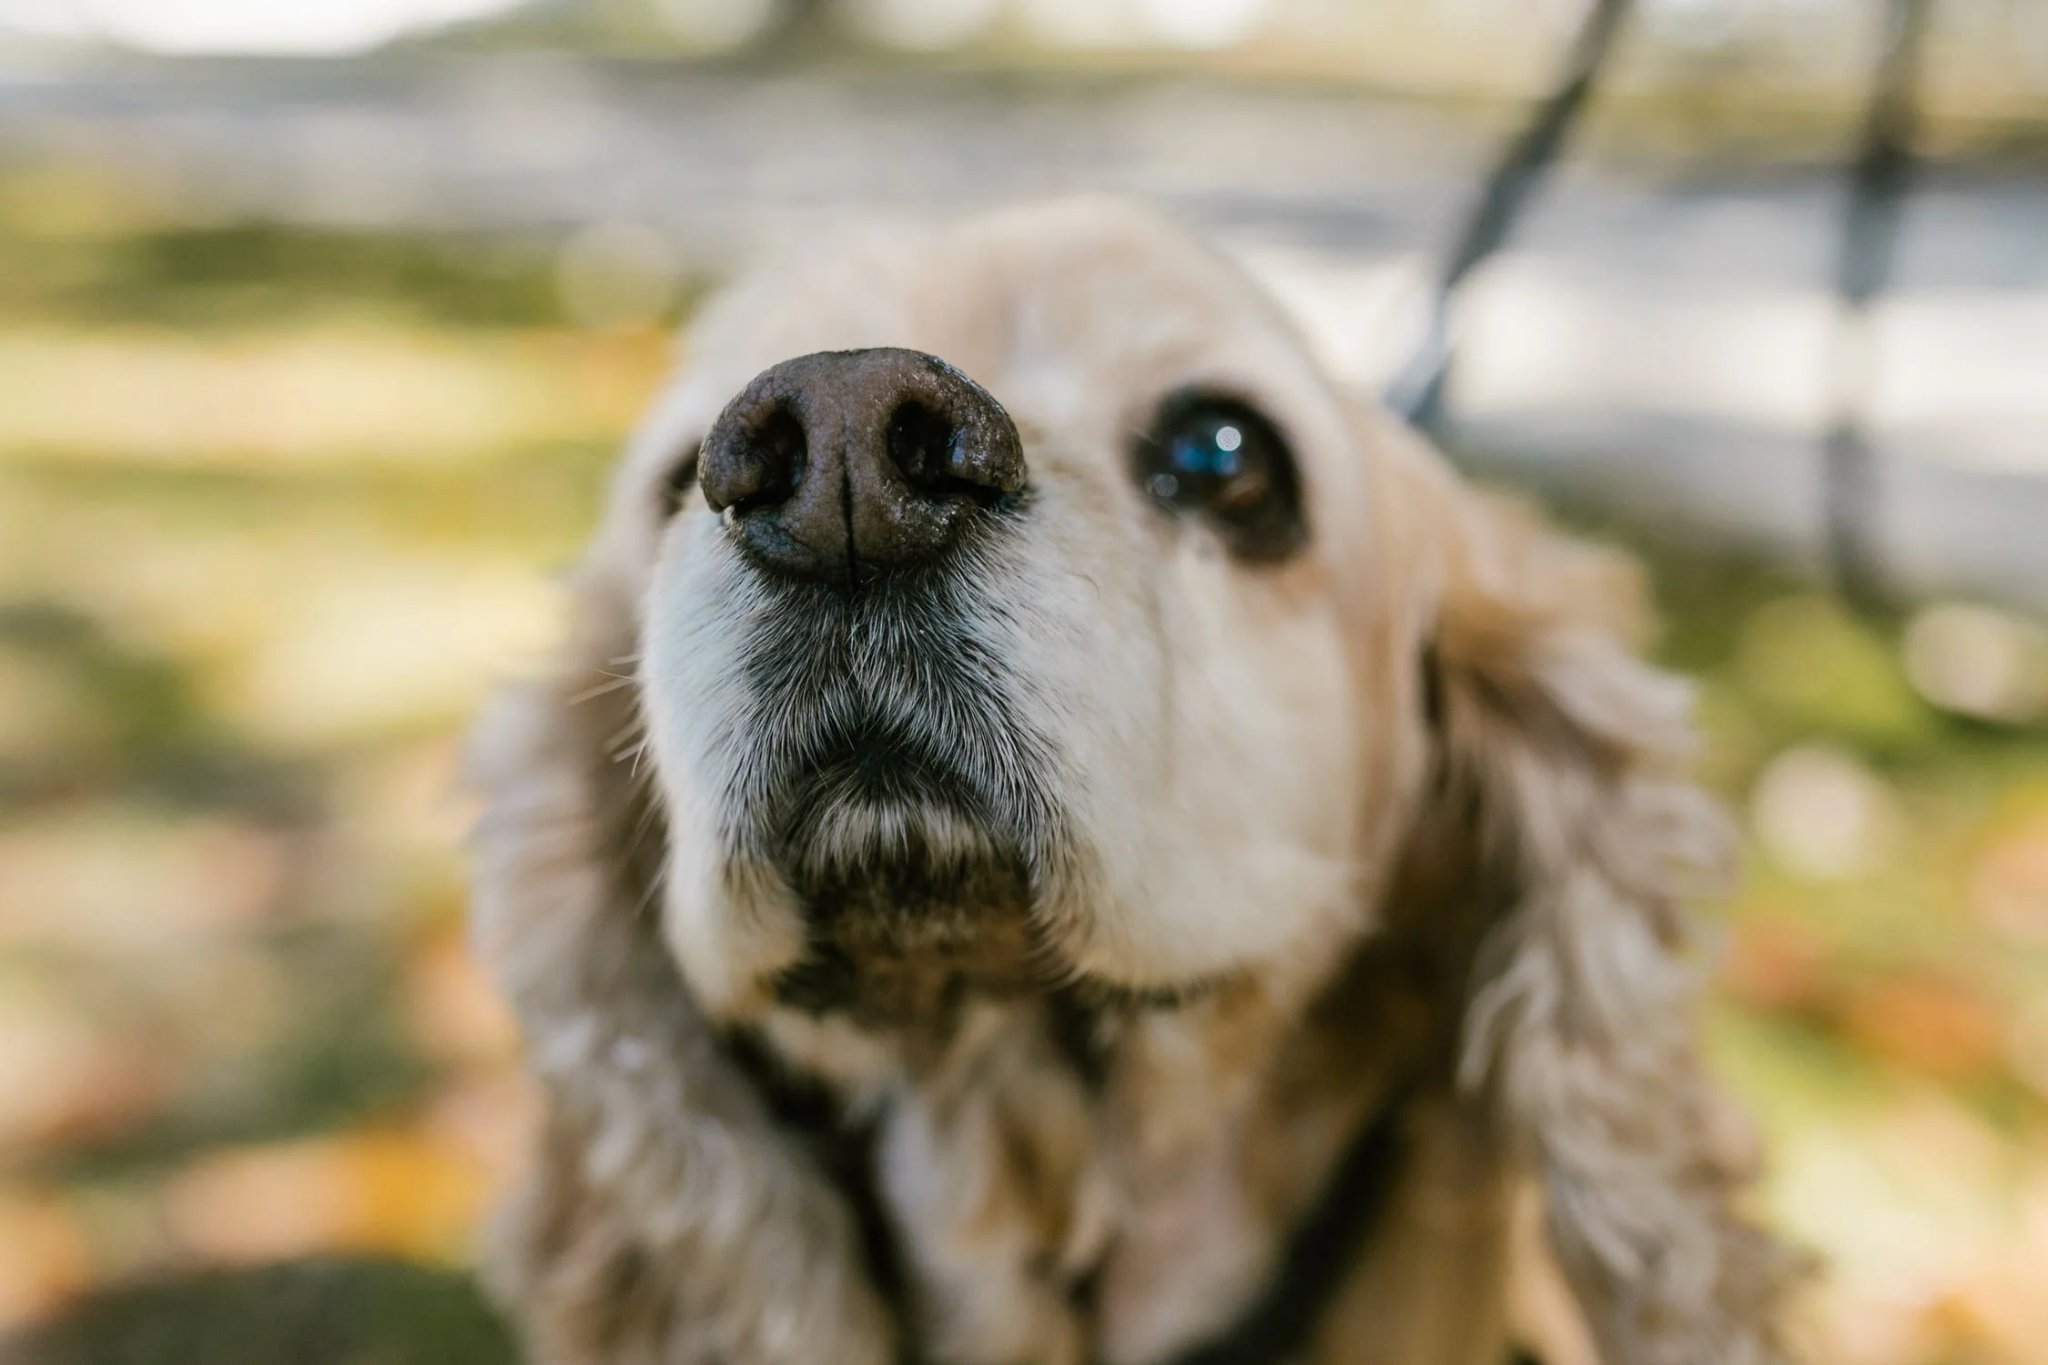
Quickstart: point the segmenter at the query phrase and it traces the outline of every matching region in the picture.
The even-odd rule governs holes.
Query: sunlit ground
[[[113,1283],[321,1254],[371,1252],[460,1267],[528,1115],[505,1019],[464,958],[458,731],[488,682],[530,666],[558,624],[549,573],[570,558],[592,519],[609,456],[666,363],[661,327],[593,324],[551,251],[505,242],[415,240],[163,223],[104,184],[17,171],[0,184],[0,708],[0,1325],[42,1319]],[[1880,621],[1766,573],[1699,559],[1660,564],[1671,660],[1704,676],[1711,770],[1755,837],[1746,877],[1732,904],[1712,1024],[1716,1063],[1762,1118],[1773,1162],[1769,1212],[1831,1259],[1832,1279],[1807,1312],[1815,1360],[1846,1365],[2048,1361],[2048,642],[2031,623],[1955,604]],[[420,1312],[426,1360],[485,1359],[470,1319]],[[294,1299],[262,1287],[237,1302],[245,1324]],[[150,1300],[126,1314],[187,1311]]]

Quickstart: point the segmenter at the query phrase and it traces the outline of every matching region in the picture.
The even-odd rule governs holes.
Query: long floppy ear
[[[635,647],[631,561],[639,542],[616,527],[576,579],[575,637],[555,678],[501,696],[476,735],[473,764],[490,801],[477,833],[472,935],[481,955],[513,1002],[547,1109],[534,1167],[497,1231],[488,1269],[495,1292],[523,1327],[533,1365],[796,1365],[827,1360],[879,1365],[895,1359],[895,1326],[869,1282],[855,1220],[842,1197],[771,1113],[694,1005],[659,935],[653,901],[664,839],[652,792],[617,751],[637,725],[635,691],[621,680]]]
[[[1441,482],[1434,489],[1449,524],[1434,526],[1441,576],[1428,648],[1432,710],[1447,779],[1474,796],[1486,864],[1497,869],[1500,914],[1480,952],[1462,1035],[1461,1080],[1493,1101],[1513,1146],[1533,1168],[1546,1194],[1550,1240],[1608,1365],[1752,1365],[1782,1358],[1776,1317],[1795,1262],[1735,1208],[1748,1174],[1727,1139],[1730,1123],[1695,1051],[1695,998],[1703,971],[1684,905],[1715,887],[1731,859],[1731,832],[1716,805],[1686,777],[1694,742],[1688,686],[1640,661],[1633,651],[1639,594],[1627,563],[1557,534],[1517,506]]]

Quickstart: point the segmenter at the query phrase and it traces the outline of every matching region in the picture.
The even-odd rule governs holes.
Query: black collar
[[[1404,1121],[1415,1086],[1412,1079],[1394,1085],[1329,1177],[1319,1201],[1295,1227],[1263,1290],[1229,1326],[1171,1359],[1168,1365],[1266,1365],[1299,1357],[1339,1295],[1396,1190],[1405,1158]],[[824,1085],[779,1066],[760,1038],[738,1029],[725,1037],[730,1056],[755,1080],[779,1123],[806,1140],[827,1176],[845,1192],[855,1214],[873,1283],[902,1321],[909,1318],[904,1268],[873,1178],[872,1125],[843,1126],[837,1098]],[[920,1357],[915,1344],[905,1341],[906,1365]]]

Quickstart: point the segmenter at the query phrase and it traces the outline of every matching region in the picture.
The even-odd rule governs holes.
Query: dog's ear
[[[555,676],[501,695],[477,733],[472,764],[489,804],[476,832],[472,938],[482,959],[512,1001],[546,1106],[544,1141],[490,1253],[492,1286],[523,1326],[535,1365],[575,1362],[887,1362],[895,1359],[894,1323],[869,1281],[856,1223],[843,1198],[775,1119],[693,1002],[661,939],[652,902],[665,837],[646,772],[621,751],[635,736],[633,567],[646,545],[614,523],[575,580],[575,635]]]
[[[1731,832],[1715,804],[1686,777],[1694,741],[1688,686],[1636,657],[1640,594],[1629,562],[1560,535],[1518,506],[1464,488],[1433,467],[1420,490],[1439,515],[1428,518],[1432,589],[1420,617],[1424,699],[1439,764],[1437,809],[1468,826],[1453,833],[1485,868],[1495,915],[1478,950],[1461,1032],[1460,1080],[1498,1114],[1510,1149],[1536,1172],[1547,1198],[1550,1239],[1609,1365],[1747,1365],[1779,1358],[1775,1316],[1790,1261],[1734,1207],[1747,1174],[1727,1137],[1731,1124],[1695,1053],[1695,998],[1703,970],[1685,904],[1714,888],[1732,858]]]

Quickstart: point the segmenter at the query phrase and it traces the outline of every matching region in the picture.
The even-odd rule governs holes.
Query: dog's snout
[[[701,449],[700,482],[711,509],[730,513],[757,562],[776,574],[860,583],[874,570],[934,559],[953,545],[967,522],[1024,486],[1026,471],[1017,429],[994,397],[935,356],[902,348],[811,353],[779,364],[758,375],[719,416]]]

